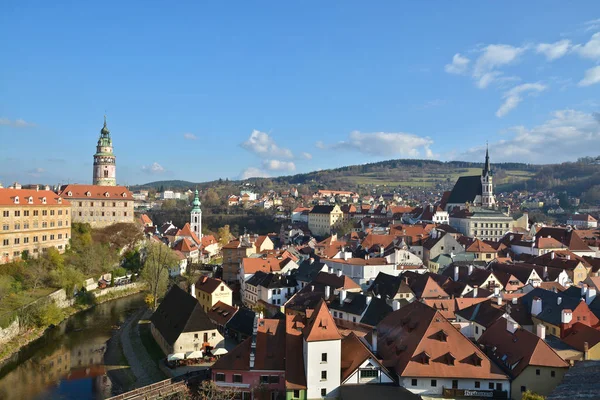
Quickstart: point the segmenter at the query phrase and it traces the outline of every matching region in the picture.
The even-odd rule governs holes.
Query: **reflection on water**
[[[46,333],[42,338],[26,347],[0,370],[0,399],[103,399],[112,395],[112,382],[106,373],[116,366],[105,365],[104,357],[107,347],[107,342],[113,334],[113,327],[121,324],[134,311],[144,306],[143,295],[138,294],[99,305],[92,309],[74,316]]]

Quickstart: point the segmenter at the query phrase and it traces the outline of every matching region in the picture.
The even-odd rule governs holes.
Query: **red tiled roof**
[[[0,205],[5,206],[19,206],[21,207],[25,205],[38,206],[44,205],[47,206],[68,206],[70,205],[69,201],[58,195],[52,191],[48,190],[22,189],[14,189],[0,188]],[[15,200],[18,197],[19,204],[15,204]],[[28,202],[31,197],[31,203]]]
[[[338,340],[342,338],[341,334],[339,332],[324,300],[322,298],[315,310],[311,314],[304,329],[304,337],[307,342],[319,341]]]
[[[222,284],[227,285],[221,280],[216,278],[212,278],[205,276],[201,276],[197,281],[195,285],[197,289],[202,291],[206,293],[212,293]]]
[[[600,343],[600,330],[595,329],[584,324],[579,322],[577,322],[569,329],[567,334],[562,340],[570,346],[580,351],[584,352],[584,343],[588,343],[588,348],[590,349]]]
[[[213,235],[203,235],[201,239],[202,247],[206,247],[215,243],[217,243],[217,242]]]
[[[351,374],[359,368],[361,364],[370,358],[376,360],[377,358],[358,337],[357,335],[352,332],[341,341],[341,380],[342,382],[349,378]]]
[[[144,224],[151,224],[153,223],[149,216],[146,214],[141,214],[140,217],[141,222]]]
[[[226,304],[219,300],[216,304],[211,307],[207,313],[208,317],[215,323],[218,325],[223,326],[231,319],[237,310],[235,307]]]
[[[200,240],[193,231],[192,231],[189,223],[186,223],[183,228],[179,230],[176,234],[176,236],[191,237],[194,242],[199,245],[201,242]]]
[[[198,250],[197,246],[190,241],[187,237],[184,237],[184,238],[178,241],[172,249],[177,250],[185,253],[189,253],[195,250]]]
[[[498,251],[495,249],[490,245],[481,240],[477,239],[475,239],[473,243],[469,246],[467,247],[466,252],[485,253],[495,253]]]
[[[99,200],[104,199],[108,199],[133,200],[132,192],[124,186],[109,186],[87,185],[70,184],[62,186],[59,194],[68,199],[95,199]],[[71,195],[68,195],[70,191]]]
[[[259,271],[267,273],[272,272],[277,272],[281,270],[281,261],[276,258],[272,257],[265,258],[243,258],[242,263],[243,268],[245,274],[254,274]]]
[[[303,338],[302,333],[305,326],[303,317],[298,314],[286,314],[286,345],[285,349],[286,363],[285,375],[286,381],[286,388],[292,390],[297,390],[306,389],[306,380],[303,359]]]

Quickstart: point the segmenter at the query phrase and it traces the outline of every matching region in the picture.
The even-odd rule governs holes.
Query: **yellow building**
[[[121,222],[130,223],[134,223],[134,201],[132,193],[125,186],[114,186],[80,185],[72,184],[61,187],[60,195],[71,202],[73,222],[84,223],[88,223],[94,228],[107,226],[112,224]]]
[[[197,281],[193,290],[195,296],[205,312],[208,312],[216,303],[220,301],[228,305],[232,306],[232,291],[222,280],[203,276]]]
[[[308,227],[312,234],[318,236],[328,236],[331,234],[332,228],[343,221],[343,213],[338,205],[317,205],[309,212],[308,221]]]
[[[236,282],[241,263],[243,259],[248,257],[253,254],[267,250],[274,250],[274,245],[270,238],[265,235],[261,236],[245,234],[245,235],[240,236],[238,240],[234,240],[222,247],[223,259],[223,280],[229,283]]]
[[[24,252],[31,256],[36,256],[49,247],[56,247],[61,253],[65,250],[69,240],[71,231],[71,206],[69,202],[50,190],[28,189],[21,189],[18,184],[15,188],[0,188],[0,212],[2,229],[0,233],[0,264],[20,259]]]

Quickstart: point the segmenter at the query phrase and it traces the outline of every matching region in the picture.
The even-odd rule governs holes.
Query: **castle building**
[[[486,149],[485,162],[481,175],[459,177],[451,192],[445,194],[444,207],[446,211],[451,211],[456,208],[464,209],[468,205],[490,209],[495,208],[497,204],[495,196],[493,192],[493,176],[490,162],[488,149]]]
[[[93,177],[93,185],[106,186],[116,186],[116,158],[113,152],[112,140],[107,125],[105,115],[104,120],[104,125],[100,132],[100,136],[97,143],[96,153],[94,154]]]
[[[61,254],[68,246],[71,230],[71,203],[50,190],[30,189],[21,189],[19,184],[14,188],[0,188],[0,223],[2,227],[0,234],[0,264],[20,259],[25,254],[31,257],[35,257],[50,247],[55,247]]]
[[[198,190],[196,188],[195,192],[195,196],[192,204],[193,207],[190,214],[190,226],[192,230],[200,240],[202,237],[202,212],[200,206],[201,204],[199,198]]]

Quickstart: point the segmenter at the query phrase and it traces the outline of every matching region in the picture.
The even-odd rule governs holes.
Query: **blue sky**
[[[124,185],[165,179],[206,180],[252,176],[274,176],[395,158],[420,158],[480,160],[487,140],[493,161],[552,163],[600,153],[600,43],[600,1],[411,2],[391,1],[261,1],[205,2],[120,1],[83,2],[8,0],[0,2],[0,182],[91,182],[94,148],[106,110],[117,157],[117,180]]]

